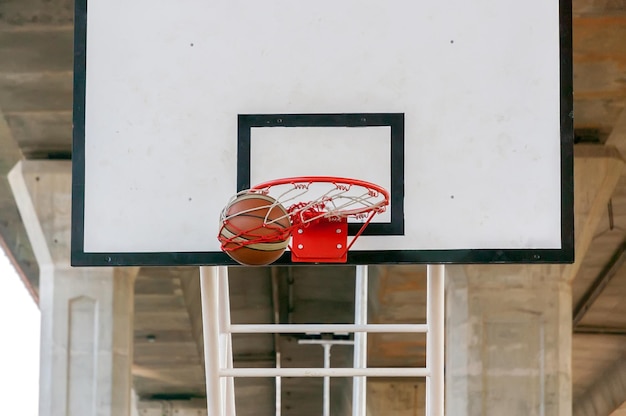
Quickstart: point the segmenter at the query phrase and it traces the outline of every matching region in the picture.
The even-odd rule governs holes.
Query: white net
[[[254,187],[249,192],[270,195],[287,210],[291,216],[292,222],[304,224],[323,218],[340,218],[349,217],[366,221],[376,214],[384,211],[389,203],[389,194],[384,188],[371,183],[347,178],[327,177],[301,177],[297,178],[287,178],[264,183]]]

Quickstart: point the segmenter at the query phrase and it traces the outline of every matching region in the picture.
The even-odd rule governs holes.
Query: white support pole
[[[427,335],[427,341],[426,352],[427,362],[426,367],[428,371],[429,375],[426,380],[426,416],[444,416],[444,349],[445,345],[444,334],[445,312],[444,304],[445,302],[445,267],[442,265],[428,265],[427,270],[427,324],[429,328]]]
[[[330,376],[324,376],[323,381],[323,416],[330,416]],[[330,363],[331,349],[332,345],[328,344],[323,344],[324,356],[324,368],[330,368]]]
[[[364,265],[356,265],[355,292],[355,325],[367,325],[368,279],[368,266]],[[353,416],[366,416],[366,392],[367,380],[365,376],[353,377],[353,389],[352,412]],[[367,332],[356,332],[354,335],[354,348],[353,365],[354,369],[363,369],[367,368]]]
[[[322,345],[324,352],[324,369],[331,369],[331,348],[336,345],[354,345],[354,341],[346,340],[299,340],[298,344]],[[330,375],[323,375],[323,416],[330,416]]]
[[[221,347],[219,351],[221,364],[221,368],[233,368],[232,341],[232,336],[228,329],[231,326],[228,275],[228,271],[227,267],[219,267],[218,272],[220,292],[220,329]],[[225,409],[225,416],[236,416],[235,403],[234,378],[233,377],[222,378],[221,383]]]
[[[281,416],[282,410],[282,378],[279,376],[275,376],[275,416]],[[281,353],[276,353],[276,369],[281,369]]]
[[[214,267],[200,267],[202,311],[207,402],[208,413],[223,416],[235,416],[234,389],[234,382],[232,377],[222,379],[221,370],[233,368],[231,335],[226,331],[230,326],[230,310],[228,298],[228,272],[227,267]]]
[[[220,347],[219,326],[220,325],[219,318],[220,313],[219,302],[219,290],[218,267],[200,267],[201,291],[203,330],[206,386],[207,398],[207,410],[209,415],[221,415],[223,407],[221,390],[220,371],[220,358],[218,352]]]

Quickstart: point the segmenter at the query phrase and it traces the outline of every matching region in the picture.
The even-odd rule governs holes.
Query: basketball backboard
[[[232,195],[259,182],[290,176],[327,175],[357,178],[384,186],[391,194],[390,208],[371,223],[348,254],[348,264],[414,263],[573,262],[573,146],[571,50],[571,7],[567,1],[451,1],[423,3],[406,0],[323,0],[305,3],[283,0],[243,1],[77,0],[76,23],[72,261],[74,265],[197,265],[235,264],[219,249],[219,213]],[[277,263],[291,263],[286,254]]]

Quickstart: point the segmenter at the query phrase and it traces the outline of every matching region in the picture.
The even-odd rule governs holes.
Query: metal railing
[[[431,416],[444,416],[444,287],[445,271],[443,265],[429,265],[427,276],[427,315],[426,324],[367,324],[368,266],[356,266],[355,305],[355,324],[248,324],[231,325],[227,266],[200,267],[208,414],[212,415],[235,416],[234,377],[276,377],[278,382],[280,377],[323,377],[325,382],[323,416],[330,416],[328,377],[353,377],[353,393],[352,416],[366,416],[366,377],[426,377],[426,415]],[[353,368],[329,368],[330,347],[325,347],[325,368],[262,368],[233,368],[232,333],[354,333],[354,355]],[[367,368],[367,333],[427,333],[426,367],[382,368]]]

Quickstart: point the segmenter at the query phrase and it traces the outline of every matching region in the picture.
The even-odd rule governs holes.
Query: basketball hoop
[[[301,177],[283,178],[262,183],[238,193],[222,212],[219,239],[223,250],[236,260],[235,251],[243,247],[261,247],[258,243],[278,242],[283,241],[291,235],[292,243],[284,245],[289,247],[294,262],[325,262],[338,263],[347,261],[347,253],[375,215],[384,211],[389,203],[389,192],[379,185],[356,179],[326,176],[305,176]],[[263,207],[255,206],[253,210],[262,210],[255,216],[257,223],[235,233],[223,231],[240,215],[250,215],[250,208],[240,212],[231,212],[232,204],[244,197],[256,196],[269,198]],[[348,219],[355,219],[363,223],[357,232],[348,243]],[[276,228],[277,222],[284,222],[287,217],[291,225]],[[281,216],[267,214],[273,211],[285,213]],[[264,231],[260,236],[258,230]]]

